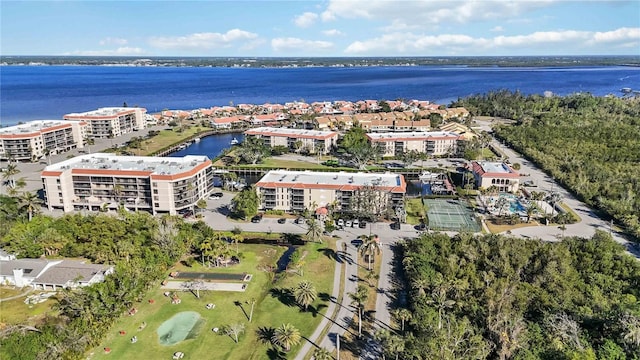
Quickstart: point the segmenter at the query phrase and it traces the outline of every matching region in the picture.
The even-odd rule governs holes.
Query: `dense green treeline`
[[[409,308],[412,313],[401,358],[406,359],[640,359],[640,264],[606,233],[598,231],[591,239],[567,238],[557,244],[495,235],[475,236],[463,234],[451,238],[445,234],[429,234],[405,242],[400,250],[409,296]]]
[[[15,220],[1,241],[1,247],[22,257],[59,256],[88,258],[95,262],[115,264],[115,272],[103,282],[75,291],[64,291],[56,296],[55,312],[34,328],[27,326],[11,326],[3,331],[3,337],[0,341],[0,359],[82,359],[87,349],[98,344],[117,318],[141,299],[144,294],[164,277],[168,268],[178,260],[179,256],[187,251],[198,234],[202,234],[201,224],[188,224],[173,216],[157,219],[146,213],[130,213],[122,211],[117,216],[105,215],[70,215],[57,219],[38,216],[29,221]]]
[[[503,117],[517,120],[517,124],[496,126],[495,130],[496,135],[512,147],[535,162],[556,179],[576,193],[587,203],[605,211],[626,227],[635,237],[640,238],[640,99],[622,99],[614,97],[595,97],[589,94],[576,94],[564,97],[531,95],[525,96],[517,92],[501,91],[459,100],[455,105],[467,107],[473,114]]]

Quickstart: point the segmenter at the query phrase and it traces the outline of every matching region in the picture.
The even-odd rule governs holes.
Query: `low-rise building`
[[[80,156],[48,166],[41,172],[46,204],[50,210],[61,209],[65,212],[86,209],[92,211],[116,209],[122,206],[130,210],[145,210],[154,214],[163,213],[174,215],[183,210],[193,209],[198,201],[206,196],[213,188],[213,171],[210,160],[205,156],[162,157],[122,156],[104,153],[97,153]]]
[[[383,156],[390,157],[404,152],[415,151],[419,153],[425,153],[432,156],[457,155],[459,144],[464,139],[457,134],[446,132],[387,132],[385,133],[370,133],[366,134],[372,145],[378,145]]]
[[[514,193],[518,191],[519,187],[519,174],[507,164],[502,162],[474,161],[471,165],[472,171],[478,188],[482,188],[487,189],[493,186],[497,188],[499,192],[509,192]]]
[[[54,120],[38,120],[8,127],[0,128],[0,159],[29,160],[36,160],[48,154],[55,154],[62,153],[75,148],[83,148],[86,134],[87,123],[81,122]]]
[[[88,124],[87,134],[91,137],[96,138],[106,138],[117,137],[134,131],[141,130],[147,127],[146,118],[146,109],[138,107],[121,107],[106,107],[95,110],[81,113],[73,113],[64,115],[64,120],[83,121]]]
[[[87,286],[103,281],[106,276],[114,272],[114,267],[111,265],[97,264],[89,264],[81,261],[75,260],[19,259],[12,259],[10,260],[0,260],[0,283],[21,287],[31,286],[35,289],[48,290],[56,290],[64,288],[74,288]]]
[[[261,198],[260,210],[282,210],[290,212],[297,212],[306,210],[315,211],[319,208],[331,206],[337,211],[344,212],[367,212],[371,214],[382,214],[388,209],[403,206],[406,189],[406,183],[403,175],[388,173],[360,173],[274,170],[269,172],[256,183],[256,190]]]
[[[264,127],[260,127],[244,131],[245,136],[250,136],[262,139],[267,146],[271,147],[280,146],[284,146],[293,151],[300,149],[305,149],[312,153],[318,153],[325,154],[331,151],[333,147],[337,146],[338,132],[299,129]]]

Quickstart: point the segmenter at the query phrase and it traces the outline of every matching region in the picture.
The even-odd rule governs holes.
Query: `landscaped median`
[[[239,244],[239,264],[208,268],[197,262],[190,267],[179,263],[172,272],[203,272],[237,274],[245,273],[252,275],[249,281],[245,281],[246,287],[245,292],[207,291],[199,290],[200,299],[191,291],[171,291],[157,287],[148,294],[143,301],[135,305],[135,315],[124,315],[113,327],[110,335],[93,352],[92,359],[108,357],[116,359],[169,359],[177,352],[183,352],[188,359],[260,359],[273,358],[278,351],[271,344],[272,331],[284,323],[290,323],[305,337],[309,337],[324,317],[317,312],[324,313],[329,302],[332,290],[335,261],[322,250],[332,248],[332,244],[309,243],[296,249],[303,261],[299,267],[290,266],[290,271],[285,270],[278,275],[270,271],[283,263],[281,259],[287,250],[285,246],[261,244]],[[196,312],[201,316],[184,340],[172,345],[162,345],[157,330],[165,321],[182,312]],[[311,281],[317,292],[317,299],[304,311],[297,304],[290,290],[304,280]],[[245,330],[238,333],[238,343],[235,343],[235,336],[228,333],[225,329],[236,324],[243,324]],[[304,340],[281,355],[292,358],[302,346]],[[256,300],[251,314],[252,300]],[[104,352],[104,348],[109,348],[109,353]],[[247,319],[252,316],[252,323]],[[136,335],[136,342],[131,341]]]

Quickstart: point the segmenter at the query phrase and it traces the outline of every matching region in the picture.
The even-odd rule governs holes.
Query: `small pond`
[[[173,345],[177,343],[188,339],[192,339],[196,337],[199,329],[203,322],[199,313],[192,311],[187,311],[185,312],[181,312],[175,315],[163,323],[161,325],[157,330],[159,340],[162,345]]]

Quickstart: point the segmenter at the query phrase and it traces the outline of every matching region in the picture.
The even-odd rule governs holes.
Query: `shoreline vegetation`
[[[0,66],[29,66],[58,65],[93,66],[138,66],[161,67],[220,67],[243,68],[288,68],[311,67],[365,67],[388,66],[451,66],[474,67],[566,67],[589,66],[640,66],[640,55],[599,56],[477,56],[407,57],[230,57],[98,57],[72,56],[18,56],[5,55],[0,57]]]

